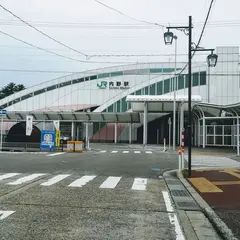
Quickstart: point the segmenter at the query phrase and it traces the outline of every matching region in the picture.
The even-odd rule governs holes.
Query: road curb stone
[[[176,174],[182,183],[186,188],[192,196],[193,198],[198,204],[202,210],[205,215],[209,220],[220,235],[223,239],[230,240],[238,240],[227,226],[221,219],[208,204],[195,190],[188,182],[183,176],[181,172],[177,171],[176,170]]]

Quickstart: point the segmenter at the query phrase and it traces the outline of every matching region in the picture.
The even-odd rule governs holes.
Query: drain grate
[[[171,190],[171,194],[174,196],[183,197],[190,197],[189,193],[185,190]]]
[[[198,205],[194,202],[193,201],[189,202],[181,202],[177,201],[176,204],[178,207],[183,208],[198,208]]]
[[[181,182],[180,181],[176,179],[177,180],[173,179],[169,179],[168,181],[167,179],[167,183],[171,185],[181,185]]]

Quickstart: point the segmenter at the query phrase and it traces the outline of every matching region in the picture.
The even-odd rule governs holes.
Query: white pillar
[[[239,117],[237,117],[237,154],[239,157],[239,143],[240,145],[239,138]]]
[[[201,123],[199,119],[198,122],[198,147],[200,147],[201,143],[201,136],[200,138],[201,130]]]
[[[75,122],[72,121],[71,130],[71,134],[72,140],[75,140]]]
[[[129,144],[133,143],[132,142],[132,123],[129,123]]]
[[[116,145],[117,141],[117,123],[115,123],[114,126],[114,142]]]
[[[147,123],[148,125],[147,118],[148,111],[147,107],[147,104],[148,103],[144,102],[144,112],[143,127],[143,145],[146,145],[147,143]]]
[[[204,117],[203,119],[203,148],[205,148],[206,132],[205,119]]]

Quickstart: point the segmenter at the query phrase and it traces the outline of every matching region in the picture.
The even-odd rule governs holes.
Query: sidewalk
[[[232,232],[237,239],[240,239],[240,169],[234,168],[228,169],[201,169],[192,171],[192,176],[187,180],[191,185],[215,212],[220,218],[227,226]],[[221,231],[222,229],[218,229]]]

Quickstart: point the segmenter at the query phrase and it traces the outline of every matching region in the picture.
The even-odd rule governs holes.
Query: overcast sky
[[[19,1],[13,0],[1,0],[0,3],[14,13],[54,38],[71,47],[88,55],[117,54],[174,54],[174,46],[165,46],[163,39],[163,29],[154,25],[141,23],[123,16],[101,5],[93,0],[23,0]],[[102,62],[119,62],[115,63],[82,63],[72,60],[65,59],[33,48],[6,36],[0,33],[0,69],[42,71],[51,71],[59,73],[44,73],[8,72],[0,71],[0,87],[10,82],[22,83],[29,86],[74,72],[98,68],[111,65],[118,65],[130,62],[144,62],[163,61],[167,62],[175,60],[173,56],[143,57],[91,57],[89,61]],[[100,0],[104,3],[134,18],[150,22],[166,25],[187,25],[189,15],[193,16],[194,27],[193,32],[193,39],[197,43],[211,0],[170,0],[166,1],[160,0]],[[215,0],[206,30],[201,43],[201,47],[212,48],[219,46],[239,46],[240,38],[240,21],[239,10],[240,4],[239,0]],[[87,60],[85,57],[54,42],[22,23],[4,10],[0,8],[0,30],[35,45],[69,57],[81,60]],[[175,31],[178,37],[178,61],[187,61],[187,37],[181,32]],[[204,60],[205,56],[197,55],[193,61]]]

